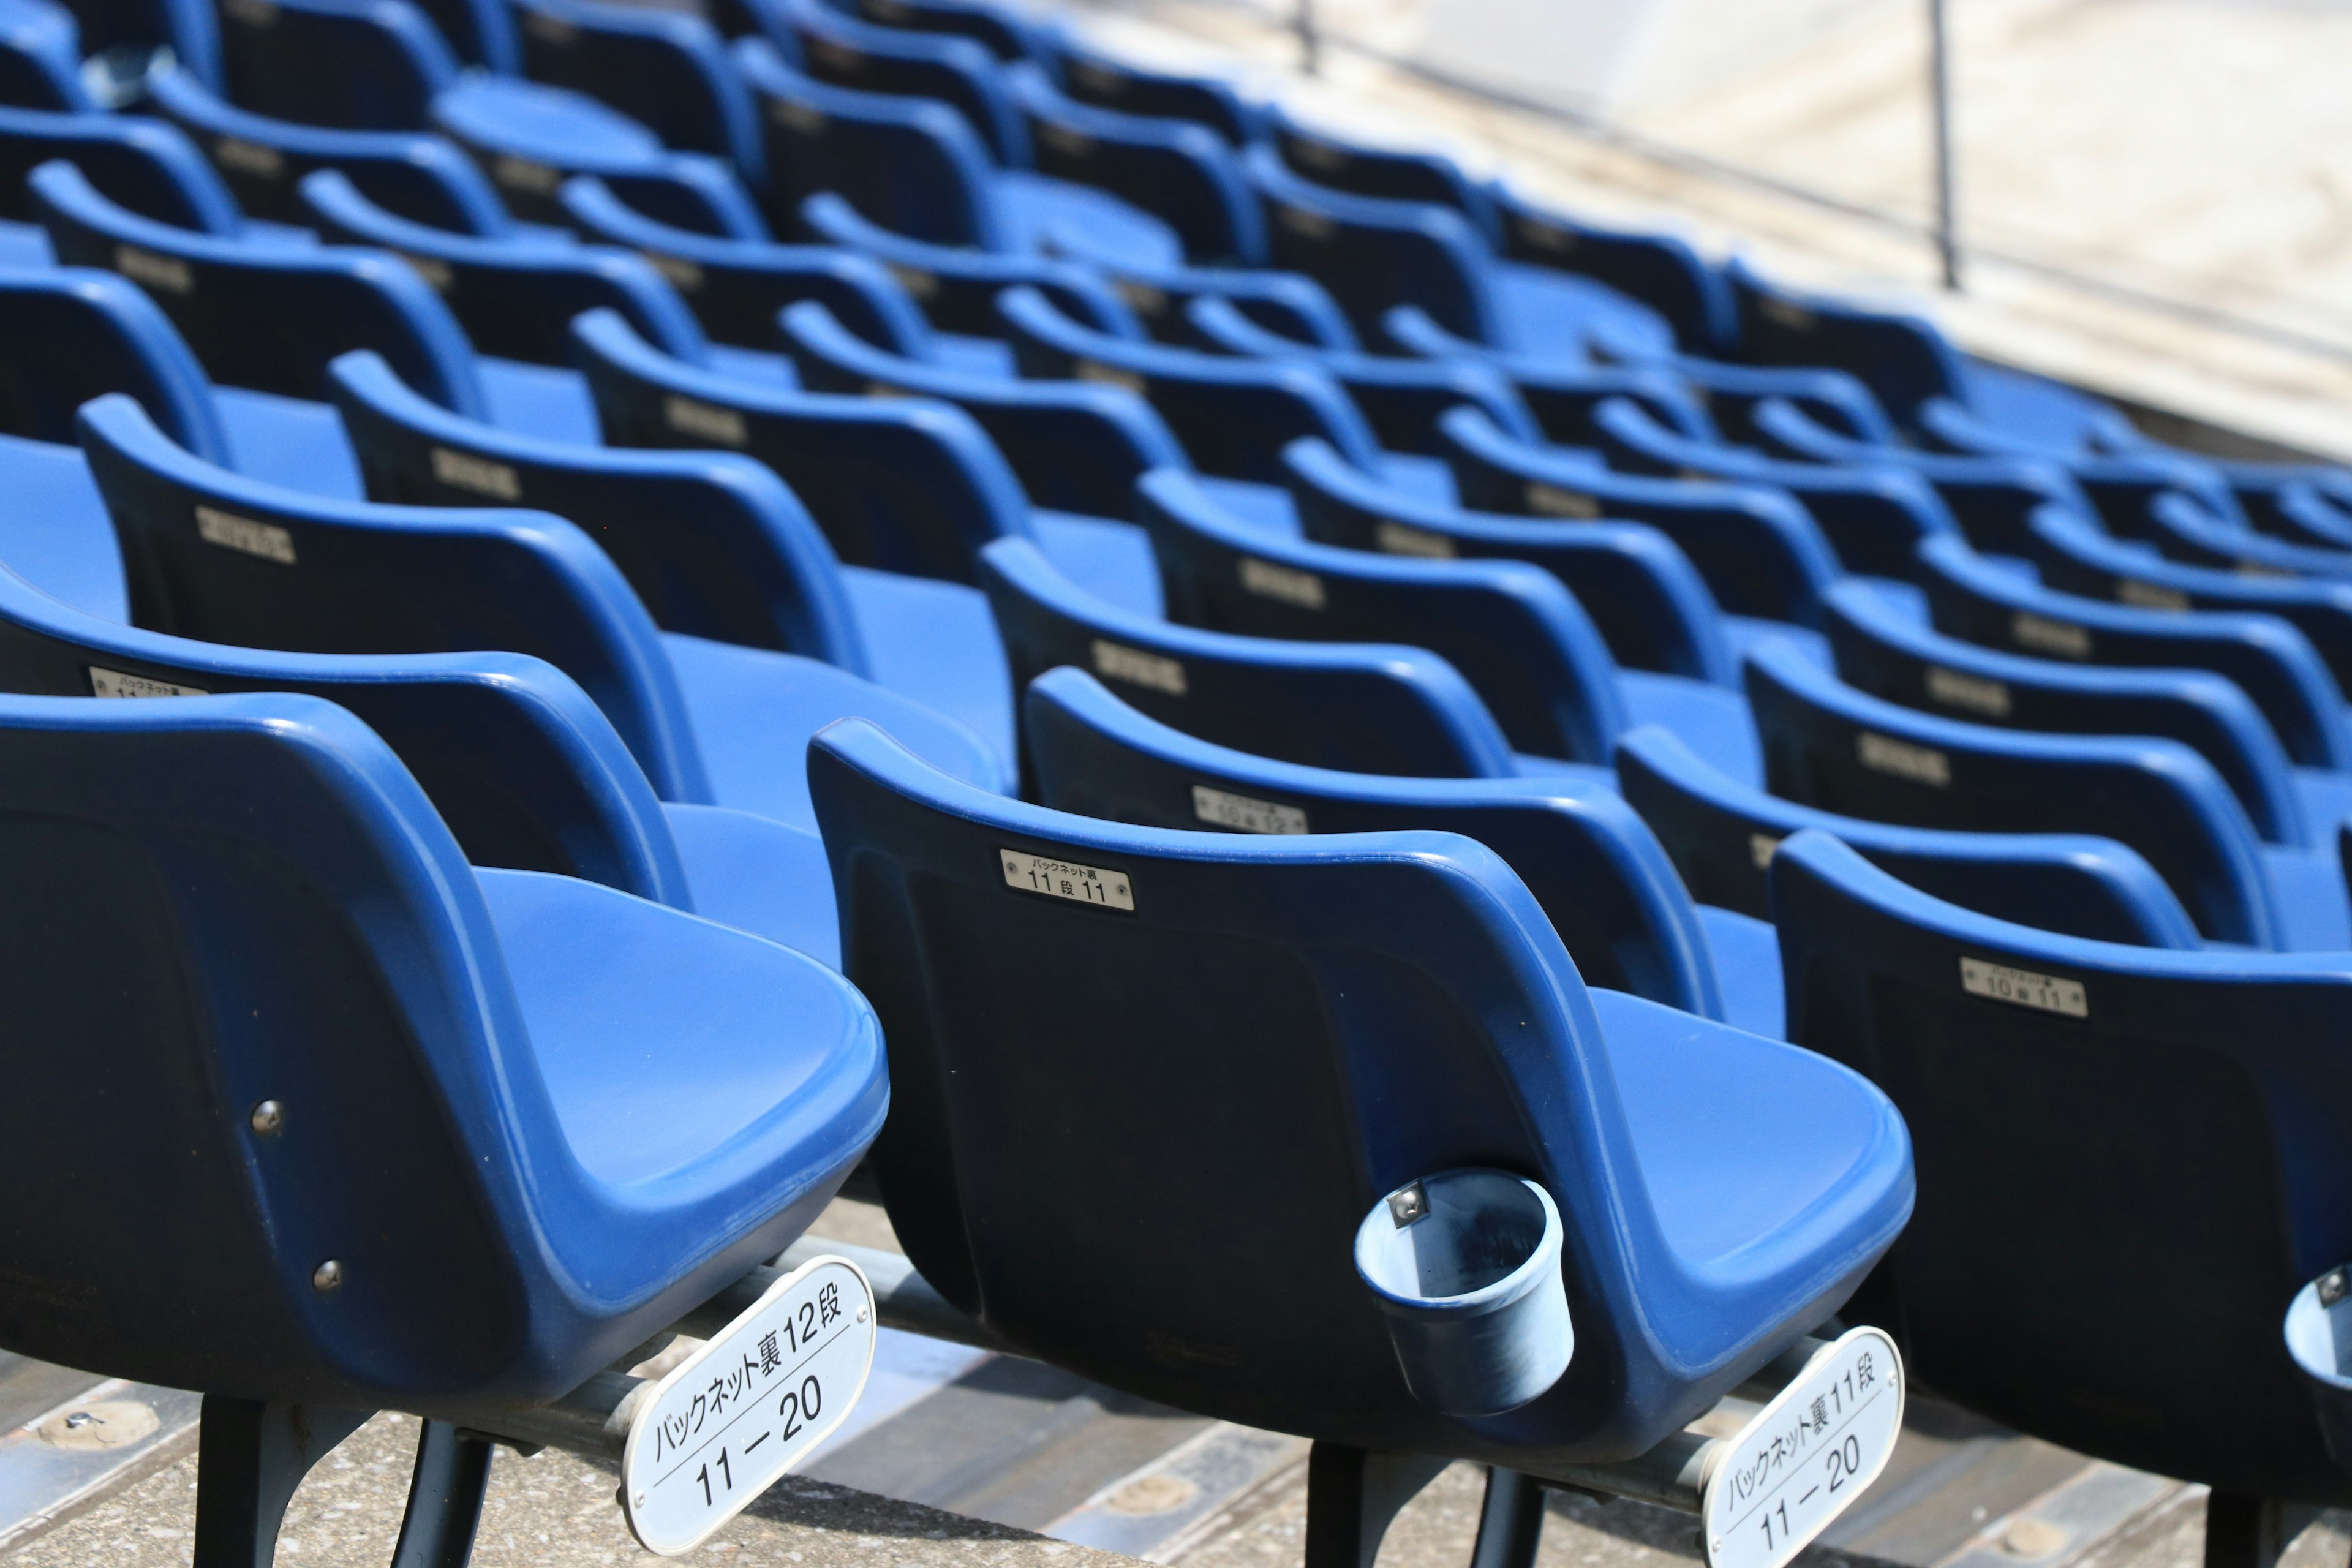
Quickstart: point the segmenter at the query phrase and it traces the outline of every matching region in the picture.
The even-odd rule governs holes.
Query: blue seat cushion
[[[813,659],[666,632],[661,637],[676,672],[716,803],[814,830],[816,826],[807,787],[805,753],[808,738],[837,719],[854,716],[869,719],[929,763],[975,787],[1009,794],[1015,777],[1014,760],[953,719],[871,682]]]
[[[930,341],[933,361],[943,367],[999,380],[1016,379],[1017,368],[1011,345],[1001,340],[936,331]]]
[[[1619,787],[1616,776],[1609,768],[1527,753],[1513,753],[1517,776],[1533,778],[1564,778],[1594,784],[1613,791]]]
[[[484,356],[476,361],[491,423],[505,429],[554,440],[590,445],[602,445],[601,430],[584,379],[573,370]]]
[[[47,268],[55,264],[54,252],[45,229],[36,224],[0,220],[0,266],[33,268]]]
[[[118,542],[108,513],[79,448],[0,435],[0,563],[46,593],[85,612],[119,624],[129,622],[127,587]]]
[[[647,1209],[687,1209],[740,1188],[817,1187],[853,1152],[875,1110],[871,1080],[878,1067],[879,1034],[848,983],[811,958],[760,938],[590,882],[534,872],[477,871],[550,1100],[572,1152],[594,1182],[630,1193]],[[675,1240],[681,1262],[698,1258],[709,1239],[684,1226]]]
[[[1656,315],[1601,285],[1538,266],[1499,262],[1490,271],[1497,308],[1503,316],[1508,347],[1529,354],[1580,361],[1586,357],[1586,345],[1597,336],[1604,336],[1616,352],[1636,351],[1661,357],[1676,352],[1671,331]]]
[[[1749,649],[1769,639],[1782,639],[1801,651],[1806,658],[1826,673],[1835,674],[1836,667],[1827,638],[1819,632],[1790,623],[1727,614],[1720,617],[1736,658],[1743,659]]]
[[[1031,514],[1037,547],[1063,574],[1092,594],[1127,610],[1156,619],[1164,616],[1164,603],[1157,563],[1148,533],[1138,524],[1035,508]]]
[[[1289,492],[1277,485],[1204,475],[1194,476],[1202,489],[1237,519],[1286,540],[1302,537],[1295,503]]]
[[[1385,451],[1381,455],[1379,478],[1394,489],[1421,500],[1451,508],[1459,504],[1459,494],[1450,465],[1443,458]]]
[[[714,343],[708,345],[711,368],[716,372],[762,384],[798,388],[801,382],[790,358],[781,353],[729,344]]]
[[[218,387],[214,397],[229,443],[230,467],[247,476],[305,492],[356,500],[366,499],[357,461],[337,411],[328,404],[240,388]]]
[[[1885,1166],[1886,1140],[1903,1137],[1900,1120],[1859,1076],[1822,1056],[1624,994],[1595,988],[1590,995],[1604,1036],[1629,1132],[1664,1241],[1685,1264],[1704,1272],[1736,1250],[1777,1257],[1809,1235],[1825,1240],[1851,1229],[1853,1201],[1876,1193],[1857,1193],[1853,1184]]]
[[[678,848],[697,915],[793,948],[836,970],[839,966],[839,932],[832,881],[823,839],[814,832],[746,812],[716,806],[665,804],[664,810]]]
[[[2334,845],[2337,827],[2352,816],[2352,774],[2326,769],[2296,768],[2294,774],[2295,787],[2310,827],[2314,846],[2325,848]]]
[[[1709,905],[1697,905],[1697,915],[1708,940],[1725,1006],[1726,1021],[1738,1027],[1775,1039],[1786,1037],[1784,986],[1777,931],[1770,922],[1736,911]]]
[[[1069,255],[1119,270],[1151,272],[1181,268],[1186,260],[1177,235],[1164,222],[1107,193],[1044,175],[1007,170],[995,176],[1000,211],[1008,226],[1013,247],[1019,253]]]
[[[2281,912],[2285,950],[2294,952],[2330,952],[2352,949],[2352,910],[2348,908],[2343,875],[2332,835],[2324,835],[2321,847],[2311,849],[2264,845],[2262,853]]]
[[[460,141],[518,154],[563,168],[624,164],[657,159],[663,150],[659,140],[641,123],[590,98],[551,86],[473,71],[435,96],[432,116],[438,127]]]
[[[1653,722],[1669,729],[1707,763],[1735,781],[1759,789],[1763,784],[1760,747],[1747,702],[1739,693],[1719,686],[1685,678],[1635,670],[1620,670],[1617,679],[1628,729]]]
[[[845,564],[842,569],[844,585],[866,649],[873,679],[884,688],[962,721],[1007,758],[1017,752],[1012,672],[985,594],[970,586]]]

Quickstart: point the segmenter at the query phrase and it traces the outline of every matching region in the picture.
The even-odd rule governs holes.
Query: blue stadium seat
[[[1493,780],[1422,779],[1339,772],[1275,761],[1201,741],[1144,716],[1081,669],[1064,666],[1034,679],[1023,700],[1039,802],[1056,810],[1158,827],[1272,835],[1430,830],[1464,833],[1495,851],[1527,882],[1588,984],[1626,992],[1777,1038],[1782,1029],[1777,946],[1759,920],[1694,905],[1655,838],[1615,791],[1603,784],[1566,778]]]
[[[1492,189],[1470,178],[1452,157],[1437,153],[1368,145],[1323,128],[1304,124],[1279,101],[1265,110],[1265,142],[1285,164],[1305,180],[1337,192],[1391,202],[1441,205],[1458,213],[1488,247],[1499,245],[1504,232]]]
[[[1611,400],[1594,410],[1598,450],[1612,469],[1664,478],[1760,484],[1784,490],[1802,501],[1853,571],[1889,575],[1903,575],[1918,542],[1958,528],[1952,504],[1924,476],[1898,463],[1829,466],[1777,460],[1745,450],[1692,439],[1664,427],[1631,400]],[[2052,473],[2044,485],[2020,479],[1975,521],[1996,533],[2000,521],[2021,531],[2023,517],[2035,507],[2075,497],[2063,475]]]
[[[1950,541],[1931,541],[1919,551],[1920,578],[1932,624],[1942,633],[1982,646],[2092,664],[2203,668],[2230,678],[2256,703],[2297,765],[2341,772],[2352,768],[2352,731],[2347,731],[2342,690],[2307,638],[2288,623],[2268,615],[2202,611],[2189,614],[2105,603],[2050,590]]]
[[[840,725],[818,738],[810,763],[829,851],[859,873],[840,882],[849,972],[883,1020],[898,1102],[874,1155],[898,1237],[925,1279],[1027,1352],[1128,1392],[1213,1416],[1389,1453],[1465,1454],[1505,1465],[1643,1452],[1840,1303],[1898,1231],[1908,1208],[1907,1145],[1898,1121],[1856,1077],[1743,1032],[1622,994],[1587,991],[1540,909],[1500,859],[1470,839],[1433,832],[1285,840],[1183,833],[1097,821],[988,795],[935,773],[870,725]],[[1468,1161],[1536,1173],[1578,1243],[1562,1270],[1578,1352],[1560,1381],[1499,1426],[1453,1422],[1409,1394],[1379,1310],[1335,1241],[1396,1185]],[[1104,869],[1133,907],[1092,907],[1008,884],[1027,857]],[[1036,998],[1048,994],[1073,1016],[1119,1018],[1121,1048],[1107,1053],[1087,1030],[1035,1028]],[[1036,1285],[1083,1268],[1092,1311],[1075,1315]],[[1748,1113],[1768,1096],[1813,1131],[1795,1145]],[[1257,1281],[1260,1310],[1234,1314],[1230,1279]]]
[[[169,123],[142,116],[103,113],[71,113],[0,107],[0,262],[12,266],[41,266],[50,259],[49,247],[26,200],[26,180],[36,166],[60,158],[78,165],[94,186],[117,205],[159,222],[226,237],[245,229],[246,218],[213,168],[184,135]]]
[[[62,697],[190,697],[264,691],[300,692],[338,703],[378,733],[410,772],[471,864],[582,878],[768,937],[837,967],[837,926],[822,844],[809,830],[719,806],[660,803],[613,726],[574,682],[538,658],[502,653],[383,655],[306,654],[231,647],[148,632],[75,611],[0,568],[0,691]]]
[[[1108,191],[1161,219],[1177,234],[1190,260],[1203,265],[1261,267],[1267,258],[1263,216],[1227,145],[1206,127],[1098,108],[1064,97],[1042,68],[1026,63],[1005,69],[1004,90],[1024,121],[1035,168],[1047,175]]]
[[[557,513],[588,532],[620,568],[657,626],[687,636],[803,655],[858,675],[959,720],[1011,755],[1012,697],[1002,652],[983,600],[973,588],[842,565],[800,502],[767,466],[733,453],[654,450],[568,444],[517,435],[452,415],[404,387],[378,357],[358,353],[334,364],[336,404],[351,434],[372,500],[410,505],[520,505]]]
[[[692,312],[660,272],[641,256],[617,247],[581,244],[566,237],[510,236],[485,238],[439,230],[396,216],[370,202],[338,171],[326,168],[304,178],[302,197],[324,237],[336,244],[374,247],[401,256],[435,288],[480,353],[547,366],[568,366],[568,328],[573,316],[587,310],[612,309],[667,353],[700,364],[712,364],[715,353]],[[774,355],[733,349],[728,368],[738,374],[780,377],[784,370]]]
[[[765,183],[764,150],[752,103],[715,28],[697,16],[668,10],[583,0],[514,0],[523,68],[531,79],[575,91],[611,106],[644,126],[672,150],[707,153],[727,160],[754,190]]]
[[[1496,513],[1575,519],[1618,517],[1671,527],[1676,518],[1700,518],[1719,530],[1744,526],[1729,520],[1776,513],[1785,521],[1764,524],[1784,534],[1808,529],[1829,544],[1828,529],[1809,503],[1781,487],[1748,480],[1670,479],[1614,472],[1591,452],[1517,440],[1475,409],[1458,408],[1439,422],[1461,502],[1466,508]],[[1863,537],[1834,541],[1840,569],[1907,577],[1912,570],[1910,554],[1894,546],[1913,530],[1960,539],[1956,526],[1931,494],[1922,503],[1918,488],[1890,486],[1893,508],[1876,511]],[[1850,547],[1867,548],[1872,553],[1857,561],[1845,553]],[[1892,519],[1895,527],[1876,526]]]
[[[2056,510],[2034,517],[2024,545],[2044,584],[2061,593],[2161,611],[2214,610],[2267,612],[2290,622],[2308,638],[2342,687],[2352,680],[2352,584],[2326,580],[2256,577],[2169,561],[2146,544],[2114,539],[2086,519]]]
[[[1182,73],[1140,66],[1095,48],[1065,34],[1038,53],[1063,92],[1079,102],[1135,116],[1191,121],[1207,127],[1237,150],[1261,138],[1264,115],[1226,80],[1213,75]]]
[[[2178,493],[2154,495],[2142,512],[2142,526],[2133,531],[2110,527],[2114,531],[2151,543],[2168,556],[2191,565],[2217,568],[2252,577],[2302,576],[2344,580],[2352,576],[2352,551],[2336,544],[2305,544],[2258,533],[2241,521],[2214,513],[2194,497]]]
[[[1582,606],[1556,576],[1538,566],[1506,560],[1445,560],[1380,554],[1285,538],[1252,526],[1225,510],[1187,473],[1160,469],[1138,484],[1138,515],[1150,530],[1170,616],[1186,625],[1260,637],[1403,644],[1434,651],[1465,677],[1517,752],[1606,766],[1620,731],[1633,724],[1656,721],[1675,730],[1725,771],[1752,778],[1759,773],[1754,737],[1738,694],[1723,685],[1683,676],[1620,669]]]
[[[107,396],[81,411],[82,441],[121,541],[133,619],[143,627],[202,640],[320,653],[433,652],[486,647],[542,658],[580,683],[621,733],[661,799],[732,806],[802,826],[809,821],[800,746],[820,726],[853,712],[875,716],[961,774],[991,789],[1010,783],[1009,760],[967,726],[836,668],[793,655],[659,632],[619,571],[583,531],[550,513],[384,505],[322,499],[251,481],[197,459],[168,441],[129,397]]]
[[[0,0],[0,105],[68,113],[91,112],[101,109],[81,78],[81,49],[79,26],[70,11],[47,0]]]
[[[1708,361],[1736,358],[1737,318],[1731,295],[1719,272],[1686,242],[1671,235],[1613,228],[1570,216],[1498,183],[1488,190],[1499,221],[1502,255],[1521,263],[1551,268],[1595,280],[1650,307],[1673,328],[1677,346],[1687,355]]]
[[[2328,1270],[2298,1290],[2284,1317],[2284,1334],[2287,1348],[2313,1396],[2328,1452],[2342,1470],[2352,1471],[2352,1311],[2345,1306],[2352,1298],[2352,1278],[2341,1264]]]
[[[1867,584],[1851,582],[1835,585],[1827,595],[1825,624],[1840,679],[1860,690],[1911,707],[1977,721],[2056,733],[2162,736],[2198,750],[2229,784],[2266,843],[2321,847],[2333,844],[2336,824],[2352,812],[2352,775],[2294,766],[2258,709],[2229,679],[2207,671],[2124,668],[2060,661],[1990,649],[1937,633],[1885,604]]]
[[[818,300],[861,337],[911,355],[925,355],[936,341],[919,307],[883,266],[870,258],[831,247],[777,244],[767,237],[716,237],[659,221],[624,200],[605,181],[583,175],[567,182],[558,195],[568,221],[584,238],[635,250],[662,273],[687,301],[707,333],[717,342],[744,348],[772,349],[779,310],[801,300]],[[1010,355],[1000,349],[989,357],[1009,370]]]
[[[961,583],[975,582],[975,552],[988,542],[1007,535],[1036,538],[1080,581],[1139,611],[1156,612],[1160,597],[1147,541],[1131,523],[1035,509],[986,431],[964,411],[928,398],[877,399],[805,392],[706,371],[658,353],[613,313],[598,311],[575,321],[574,337],[606,440],[616,446],[733,449],[753,456],[776,470],[808,509],[844,560],[860,565]]]
[[[1614,620],[1609,601],[1626,588],[1577,576],[1580,561],[1635,549],[1647,555],[1654,547],[1632,542],[1654,530],[1689,562],[1725,612],[1723,629],[1736,647],[1764,635],[1798,635],[1819,625],[1821,594],[1842,574],[1837,559],[1808,514],[1785,498],[1726,495],[1722,505],[1654,508],[1649,521],[1630,525],[1591,520],[1555,521],[1471,510],[1426,500],[1366,476],[1326,444],[1306,439],[1285,447],[1284,462],[1296,513],[1307,538],[1397,554],[1516,557],[1549,564],[1583,597],[1622,659],[1643,668],[1663,668],[1627,652],[1640,628]],[[1643,606],[1633,612],[1645,618],[1655,613]]]
[[[2230,786],[2204,757],[2179,742],[2151,738],[2042,734],[1934,716],[1863,693],[1781,648],[1766,646],[1749,653],[1747,689],[1772,794],[1844,815],[1967,831],[2100,833],[2132,847],[2162,874],[2209,939],[2258,948],[2313,951],[2352,946],[2352,912],[2336,858],[2298,847],[2263,845]]]
[[[1034,57],[1049,47],[1027,19],[978,0],[860,0],[849,8],[873,25],[971,38],[986,46],[1000,60],[1013,61]]]
[[[1303,342],[1260,326],[1227,297],[1205,296],[1192,300],[1184,311],[1194,342],[1208,351],[1247,358],[1290,359],[1318,364],[1330,373],[1364,416],[1377,441],[1388,450],[1441,458],[1446,448],[1437,431],[1437,420],[1451,408],[1465,404],[1480,408],[1506,430],[1525,439],[1541,438],[1541,429],[1519,392],[1490,366],[1469,361],[1428,361],[1376,355]]]
[[[989,593],[1017,691],[1046,670],[1066,664],[1090,670],[1145,713],[1194,736],[1262,756],[1342,771],[1445,778],[1500,778],[1566,774],[1606,781],[1606,769],[1514,752],[1503,730],[1462,674],[1437,654],[1413,647],[1271,638],[1200,629],[1135,613],[1085,590],[1027,540],[1003,538],[981,551],[981,584]]]
[[[1916,887],[1974,910],[2096,940],[2190,950],[2205,943],[2179,898],[2141,855],[2112,838],[2073,834],[1974,832],[1900,826],[1800,805],[1729,778],[1710,766],[1667,730],[1647,725],[1622,736],[1616,767],[1621,794],[1657,836],[1687,888],[1703,907],[1717,907],[1765,921],[1773,918],[1768,873],[1781,841],[1808,828],[1830,832],[1882,868]]]
[[[7,1185],[43,1222],[16,1227],[5,1300],[13,1345],[27,1354],[176,1387],[322,1407],[448,1409],[473,1401],[545,1402],[568,1392],[791,1240],[814,1218],[880,1129],[887,1100],[884,1049],[873,1013],[850,984],[810,958],[590,881],[467,866],[429,801],[377,735],[332,702],[268,692],[149,703],[21,696],[0,699],[0,817],[15,892],[0,922],[0,954],[19,981],[1,1027],[14,1086],[1,1109]],[[121,1131],[124,1158],[77,1168],[71,1154],[100,1123]],[[266,1097],[292,1109],[276,1137],[248,1131],[253,1104]],[[313,1284],[323,1258],[339,1263],[331,1306]]]
[[[54,465],[18,446],[7,464],[12,486],[26,483],[29,465],[52,468],[87,498],[78,505],[52,493],[44,508],[18,507],[8,513],[9,545],[53,549],[78,533],[83,541],[107,537],[104,514],[73,450],[76,410],[90,398],[116,391],[132,395],[173,440],[209,461],[292,488],[354,498],[360,494],[357,468],[334,413],[320,404],[212,384],[169,318],[150,295],[114,272],[65,267],[0,272],[0,430],[28,442],[60,444]]]
[[[938,101],[954,110],[984,143],[995,166],[1008,170],[1028,170],[1033,163],[1026,125],[999,76],[994,56],[971,39],[875,26],[821,0],[764,0],[767,12],[782,23],[786,39],[774,46],[795,66],[815,80],[845,89]]]
[[[2001,1423],[2085,1455],[2210,1485],[2216,1493],[2342,1506],[2352,1500],[2352,1477],[2329,1461],[2307,1390],[2280,1338],[2281,1310],[2305,1279],[2352,1252],[2352,1082],[2336,1042],[2352,1014],[2342,956],[2165,952],[2083,940],[1973,914],[1904,886],[1823,835],[1807,833],[1784,845],[1775,861],[1772,895],[1789,974],[1790,1037],[1866,1071],[1895,1100],[1917,1141],[1918,1209],[1888,1268],[1854,1300],[1855,1316],[1897,1325],[1908,1365],[1923,1384]],[[2149,1295],[2130,1274],[2154,1257],[2195,1287]]]

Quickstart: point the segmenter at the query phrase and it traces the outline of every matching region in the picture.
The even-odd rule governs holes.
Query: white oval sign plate
[[[1862,1495],[1883,1469],[1899,1435],[1906,1389],[1900,1356],[1890,1338],[1877,1329],[1859,1326],[1817,1354],[1806,1370],[1759,1412],[1725,1447],[1708,1474],[1701,1506],[1709,1568],[1781,1568]]]
[[[871,1286],[860,1268],[838,1257],[819,1257],[778,1281],[754,1304],[643,1397],[624,1448],[621,1499],[629,1527],[642,1544],[657,1554],[675,1555],[692,1550],[749,1504],[838,1426],[862,1394],[873,1360],[878,1325]]]

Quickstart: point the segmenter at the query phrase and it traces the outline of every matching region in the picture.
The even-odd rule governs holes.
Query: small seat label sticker
[[[93,697],[103,699],[144,699],[206,696],[212,694],[205,689],[90,665],[88,668]]]
[[[1124,870],[1089,866],[1005,848],[999,851],[999,858],[1006,886],[1072,901],[1132,912],[1135,909],[1131,879]]]
[[[1178,697],[1186,696],[1188,686],[1184,668],[1179,661],[1097,638],[1092,641],[1090,648],[1096,673],[1103,678],[1141,686]]]
[[[436,446],[431,449],[431,463],[435,479],[450,486],[509,502],[520,500],[522,492],[519,474],[511,466],[471,454]]]
[[[1596,497],[1537,480],[1527,485],[1524,498],[1530,510],[1538,514],[1580,520],[1596,520],[1601,516],[1601,509]]]
[[[1962,956],[1959,962],[1962,988],[1968,993],[2032,1008],[2080,1018],[2088,1016],[2086,988],[2079,982]]]
[[[1701,1506],[1708,1568],[1781,1568],[1868,1490],[1887,1462],[1900,1431],[1906,1390],[1906,1372],[1893,1341],[1877,1328],[1858,1327],[1820,1351],[1803,1371],[1729,1439],[1708,1466]]]
[[[1252,556],[1243,556],[1239,563],[1239,578],[1244,588],[1251,594],[1314,611],[1322,611],[1327,604],[1324,580],[1317,574],[1287,567]]]
[[[1943,789],[1950,784],[1949,758],[1941,751],[1864,731],[1856,733],[1857,757],[1864,766],[1876,772]]]
[[[1375,541],[1379,552],[1398,555],[1438,559],[1453,558],[1457,554],[1454,542],[1441,533],[1382,519],[1376,527]]]
[[[286,565],[296,563],[296,552],[291,534],[283,527],[264,523],[199,504],[194,510],[199,536],[208,543]]]
[[[683,434],[738,447],[747,445],[748,430],[741,413],[681,395],[669,395],[664,404],[665,417],[671,428]]]
[[[693,1549],[747,1506],[833,1432],[857,1402],[867,1380],[879,1326],[872,1289],[861,1269],[839,1257],[817,1257],[778,1281],[755,1304],[637,1399],[623,1456],[621,1500],[630,1530],[649,1551],[672,1557]]]
[[[2041,652],[2080,660],[2092,658],[2093,641],[2089,629],[2075,624],[2061,621],[2019,610],[2012,615],[2011,629],[2013,640],[2020,646]]]
[[[1303,835],[1310,832],[1307,813],[1299,808],[1194,784],[1191,788],[1195,816],[1201,822],[1242,832],[1270,835]]]
[[[1926,675],[1926,689],[1931,699],[1947,706],[1960,708],[1996,718],[2007,718],[2011,707],[2009,688],[2005,682],[1969,675],[1938,666],[1928,666]]]

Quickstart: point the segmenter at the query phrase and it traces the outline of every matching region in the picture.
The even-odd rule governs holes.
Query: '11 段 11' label
[[[1105,908],[1131,911],[1135,909],[1131,878],[1122,869],[1096,867],[1001,848],[999,858],[1005,883],[1009,887]]]
[[[1893,1341],[1878,1329],[1860,1326],[1818,1353],[1801,1373],[1724,1446],[1708,1470],[1701,1506],[1709,1568],[1781,1568],[1865,1491],[1885,1467],[1900,1430],[1906,1394],[1905,1372]]]
[[[879,1326],[871,1288],[861,1269],[839,1257],[819,1257],[778,1281],[753,1305],[639,1399],[623,1456],[621,1501],[633,1534],[651,1552],[672,1556],[693,1549],[757,1498],[835,1428],[856,1403],[869,1373]]]

